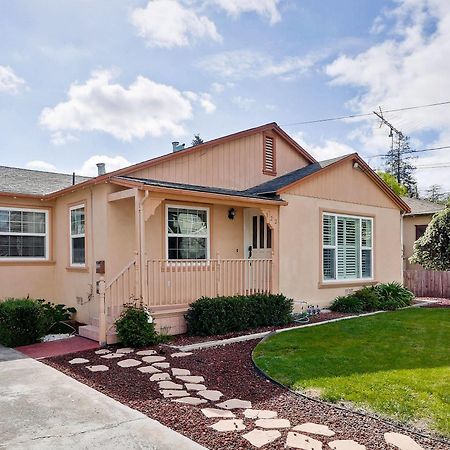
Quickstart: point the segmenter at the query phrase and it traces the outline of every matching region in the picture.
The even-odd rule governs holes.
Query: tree
[[[204,143],[203,139],[202,139],[198,133],[196,134],[194,134],[194,139],[192,141],[192,146],[196,146]]]
[[[398,182],[396,178],[391,174],[386,172],[379,171],[377,173],[383,180],[397,195],[402,196],[406,196],[408,195],[408,191],[407,187],[399,183]]]
[[[439,202],[445,201],[445,195],[442,191],[442,187],[441,185],[433,184],[426,191],[426,199],[432,202],[441,203]]]
[[[446,207],[445,209],[435,214],[428,226],[423,236],[415,242],[413,254],[410,259],[411,263],[419,264],[426,269],[431,270],[447,271],[450,270],[450,207]]]
[[[417,190],[417,183],[414,177],[414,172],[416,168],[412,163],[413,159],[409,142],[409,137],[401,134],[398,139],[395,146],[392,146],[385,158],[385,162],[386,172],[394,176],[398,183],[406,187],[410,197],[418,197]]]

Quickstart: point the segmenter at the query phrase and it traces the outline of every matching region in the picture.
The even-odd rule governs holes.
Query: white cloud
[[[77,141],[76,137],[69,133],[64,133],[60,131],[57,131],[51,134],[51,143],[56,146],[61,146],[67,144],[67,143]]]
[[[255,103],[255,99],[240,96],[236,96],[232,98],[232,102],[240,108],[244,110],[250,110],[250,109]]]
[[[51,171],[56,171],[56,166],[50,163],[44,161],[38,160],[31,160],[33,161],[29,161],[26,165],[26,168],[34,170],[39,170],[53,172]]]
[[[216,108],[215,104],[212,102],[212,98],[210,94],[204,92],[200,93],[196,93],[191,91],[186,91],[182,93],[190,100],[194,102],[198,102],[200,105],[205,111],[208,114],[213,112],[217,109]]]
[[[131,21],[138,30],[140,36],[144,38],[148,46],[153,47],[171,48],[187,46],[197,39],[205,39],[217,42],[220,42],[222,39],[216,28],[215,24],[204,15],[198,15],[194,10],[184,6],[175,0],[154,0],[149,2],[145,8],[137,8],[132,12]]]
[[[124,157],[119,155],[112,157],[105,155],[94,155],[84,162],[79,172],[80,175],[89,176],[96,176],[98,173],[97,163],[105,163],[106,168],[106,172],[111,172],[130,165],[132,164]]]
[[[60,132],[65,133],[76,131],[98,131],[110,134],[117,139],[124,141],[130,141],[135,138],[153,137],[168,133],[177,136],[183,135],[185,131],[183,125],[185,121],[192,118],[192,105],[189,98],[174,87],[158,83],[139,75],[127,88],[113,82],[113,72],[104,70],[95,72],[84,84],[73,83],[69,88],[67,101],[62,102],[53,107],[47,107],[40,114],[40,124],[54,133]],[[210,97],[204,94],[199,94],[199,102],[205,110],[211,111],[213,107]]]
[[[241,13],[254,12],[260,15],[268,18],[271,24],[275,24],[281,20],[281,16],[277,8],[279,0],[207,0],[208,3],[217,5],[224,10],[230,15],[237,18]]]
[[[372,111],[380,104],[385,109],[392,109],[400,107],[426,104],[448,100],[448,81],[450,77],[450,59],[445,56],[450,54],[450,3],[446,0],[398,0],[396,8],[377,18],[374,24],[374,31],[382,31],[384,25],[393,32],[384,39],[357,55],[342,55],[326,67],[326,72],[332,79],[331,84],[337,86],[351,86],[357,90],[357,94],[348,102],[348,106],[356,113]],[[420,140],[420,132],[436,133],[437,139],[427,145],[450,145],[450,135],[449,106],[426,108],[387,114],[386,117],[405,133]],[[388,148],[387,130],[367,125],[358,131],[357,139],[364,144],[364,153],[377,153],[384,137],[384,149]],[[433,185],[435,177],[447,173],[447,177],[443,176],[441,181],[450,189],[450,180],[447,169],[435,169],[424,177],[423,170],[416,172],[421,185]],[[448,161],[450,157],[444,152],[437,152],[432,159],[436,161]],[[424,155],[416,163],[420,163]]]
[[[289,80],[310,70],[325,55],[312,53],[301,57],[285,57],[278,61],[273,60],[271,56],[265,53],[248,50],[236,50],[232,51],[227,51],[211,55],[202,59],[197,63],[199,67],[206,71],[211,72],[220,77],[236,79],[249,78],[278,77],[285,80]]]
[[[14,72],[12,68],[8,66],[4,66],[0,65],[0,93],[16,94],[27,86],[25,80],[17,76]]]

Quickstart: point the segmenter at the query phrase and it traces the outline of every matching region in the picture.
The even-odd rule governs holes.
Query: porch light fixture
[[[234,220],[234,219],[236,215],[236,210],[234,208],[230,208],[228,211],[228,219],[233,220]]]

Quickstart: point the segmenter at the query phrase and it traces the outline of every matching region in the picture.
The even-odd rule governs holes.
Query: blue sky
[[[381,160],[372,156],[386,151],[389,145],[387,129],[379,129],[375,118],[295,126],[287,124],[320,118],[372,111],[380,105],[386,109],[425,104],[450,100],[448,85],[450,69],[450,4],[445,0],[405,0],[387,1],[357,0],[184,0],[64,0],[3,0],[0,5],[0,102],[1,164],[6,165],[92,174],[98,161],[105,161],[109,170],[169,152],[172,140],[190,143],[193,133],[199,133],[205,140],[275,120],[320,160],[357,150],[376,168]],[[450,144],[450,105],[388,114],[387,118],[411,137],[415,149]],[[450,167],[426,168],[450,161],[449,149],[424,153],[417,161],[419,186],[422,190],[432,183],[442,184],[450,192]]]

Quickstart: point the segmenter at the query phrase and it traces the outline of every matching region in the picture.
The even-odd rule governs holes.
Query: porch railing
[[[218,296],[241,295],[256,293],[267,293],[272,292],[272,259],[254,259],[250,260],[238,259],[181,260],[177,261],[162,259],[147,261],[146,271],[148,306],[158,306],[184,304],[188,304],[203,296],[214,297]]]

